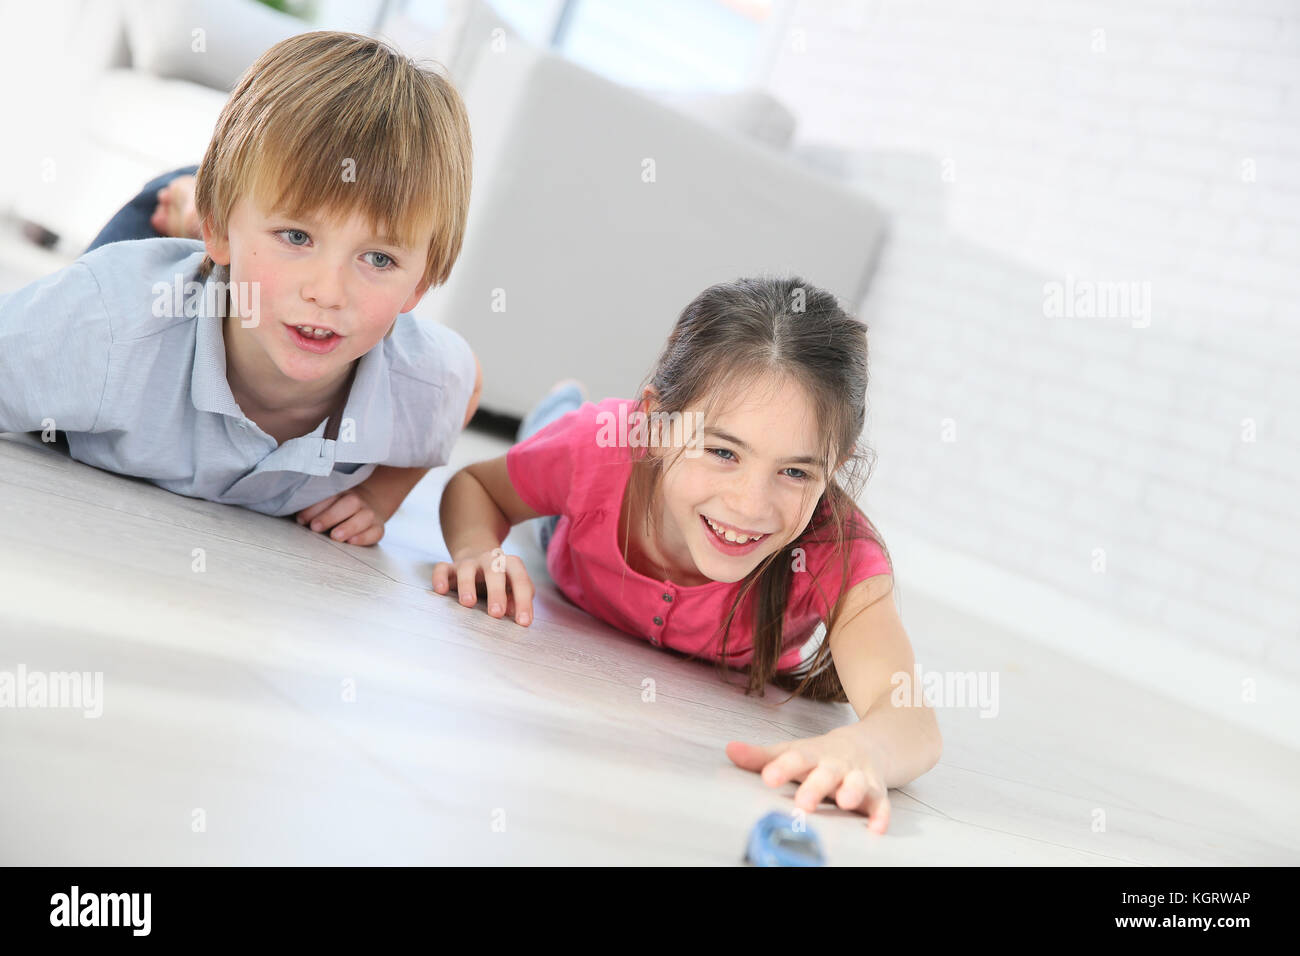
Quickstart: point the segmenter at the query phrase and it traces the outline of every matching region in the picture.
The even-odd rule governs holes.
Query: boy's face
[[[816,462],[816,417],[803,389],[787,381],[779,383],[768,380],[712,419],[704,419],[699,456],[680,455],[665,470],[662,483],[662,550],[676,569],[714,581],[731,582],[742,580],[769,555],[783,547],[804,531],[827,484],[828,462]],[[761,535],[744,543],[726,540],[728,530],[737,539],[742,531]]]
[[[286,378],[305,383],[336,377],[383,339],[398,314],[412,310],[429,286],[423,280],[429,241],[417,249],[377,235],[371,223],[358,213],[330,219],[322,213],[297,218],[271,212],[249,197],[242,197],[231,210],[226,239],[215,236],[205,221],[203,231],[207,252],[216,263],[230,266],[230,283],[256,283],[257,298],[232,294],[232,302],[257,302],[259,306],[255,324],[236,326]]]

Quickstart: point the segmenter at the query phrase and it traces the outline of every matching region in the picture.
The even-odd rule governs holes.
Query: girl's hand
[[[321,532],[332,528],[330,535],[333,539],[355,545],[364,546],[375,545],[384,535],[384,522],[391,512],[386,514],[384,506],[363,483],[347,491],[330,497],[299,512],[295,518],[299,525],[309,525],[312,531]]]
[[[528,626],[531,620],[534,588],[522,560],[518,556],[506,554],[498,547],[474,557],[461,559],[454,563],[440,562],[434,566],[432,577],[433,589],[441,595],[456,587],[461,605],[472,608],[477,604],[479,587],[485,590],[488,603],[488,612],[492,617],[513,616],[519,625]]]
[[[875,833],[883,834],[888,827],[890,812],[888,793],[873,756],[856,725],[850,724],[820,736],[764,746],[732,741],[726,746],[726,754],[738,767],[760,773],[765,784],[776,788],[794,779],[803,781],[794,796],[796,805],[807,812],[814,812],[822,800],[832,796],[840,809],[855,811],[868,816],[868,827]]]

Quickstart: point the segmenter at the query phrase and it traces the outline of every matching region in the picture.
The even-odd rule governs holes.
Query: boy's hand
[[[814,812],[823,799],[832,796],[840,808],[869,816],[868,827],[875,833],[883,834],[888,827],[890,812],[888,793],[871,752],[865,745],[856,725],[847,725],[820,736],[761,747],[733,740],[726,746],[726,754],[738,767],[760,773],[764,783],[772,787],[781,786],[793,779],[803,780],[794,797],[796,805],[807,812]]]
[[[384,536],[384,523],[392,513],[374,492],[363,483],[349,490],[330,497],[299,512],[296,517],[297,524],[310,526],[311,530],[319,532],[331,529],[330,535],[333,539],[358,546],[372,546]]]
[[[492,617],[513,616],[519,625],[528,626],[531,620],[534,589],[523,562],[518,556],[506,554],[499,547],[452,563],[440,562],[435,565],[432,574],[433,589],[440,594],[445,594],[453,587],[458,590],[460,603],[468,608],[477,605],[479,586],[485,589],[488,602],[488,612]]]

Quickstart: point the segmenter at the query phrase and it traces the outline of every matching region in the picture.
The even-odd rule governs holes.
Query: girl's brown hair
[[[736,600],[719,628],[721,640],[718,662],[724,681],[728,674],[727,646],[733,621],[747,599],[754,615],[753,658],[747,667],[747,691],[763,695],[767,682],[809,699],[847,702],[847,696],[831,661],[829,639],[822,640],[810,663],[794,672],[777,673],[777,665],[783,649],[783,626],[797,550],[826,544],[841,558],[837,585],[813,578],[830,612],[825,624],[827,637],[838,621],[849,586],[849,541],[861,537],[879,544],[893,568],[882,538],[855,502],[874,465],[874,454],[861,449],[859,440],[865,426],[868,361],[866,325],[846,314],[832,295],[795,277],[779,278],[745,278],[709,287],[682,311],[653,372],[645,383],[654,392],[653,411],[670,415],[703,410],[708,418],[727,396],[748,395],[759,382],[796,382],[808,397],[817,419],[819,459],[837,464],[804,532],[762,562],[741,583]],[[631,501],[653,502],[664,473],[685,449],[670,455],[634,454]],[[657,535],[657,508],[645,509],[644,532]]]
[[[258,196],[270,207],[294,216],[324,209],[331,216],[360,209],[382,234],[421,248],[431,238],[422,282],[440,286],[447,279],[461,248],[473,176],[469,119],[460,96],[449,81],[370,36],[322,30],[291,37],[270,47],[243,75],[221,113],[196,177],[195,208],[218,236],[226,236],[230,212],[239,198]],[[213,265],[206,256],[200,274],[206,277]]]

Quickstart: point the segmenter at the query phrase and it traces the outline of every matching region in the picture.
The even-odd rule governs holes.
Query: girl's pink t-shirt
[[[540,515],[561,515],[547,549],[547,568],[560,591],[579,607],[622,631],[646,638],[652,644],[717,660],[720,655],[720,629],[742,583],[714,582],[697,586],[682,586],[644,576],[627,566],[618,544],[618,521],[632,465],[632,450],[605,439],[618,434],[619,408],[623,406],[625,415],[638,405],[634,400],[612,398],[599,403],[585,402],[507,452],[507,473],[518,495]],[[841,576],[832,544],[808,544],[804,558],[806,568],[793,573],[783,629],[783,650],[778,662],[780,671],[795,668],[801,661],[801,649],[832,608]],[[892,570],[878,542],[859,538],[851,541],[849,586]],[[733,618],[727,649],[728,664],[743,668],[752,658],[753,616],[749,598]]]

